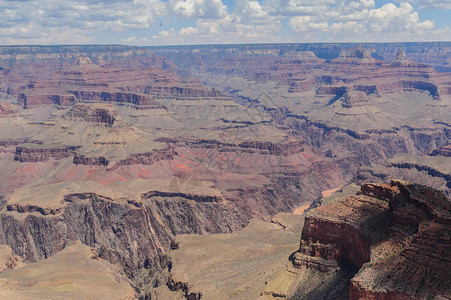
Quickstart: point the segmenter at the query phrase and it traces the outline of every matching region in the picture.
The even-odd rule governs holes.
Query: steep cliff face
[[[14,254],[19,255],[29,262],[35,261],[52,256],[77,240],[98,250],[99,256],[114,264],[121,266],[129,277],[133,279],[144,270],[148,270],[146,276],[151,276],[165,264],[164,256],[174,235],[186,233],[229,232],[241,227],[247,218],[238,210],[226,202],[214,203],[181,193],[176,194],[151,192],[146,194],[139,200],[113,199],[92,193],[69,194],[65,196],[59,209],[52,210],[28,205],[8,205],[7,210],[0,214],[0,242],[12,246]]]
[[[191,139],[177,139],[161,138],[156,141],[166,142],[174,146],[187,146],[195,148],[213,149],[217,149],[222,152],[233,151],[265,154],[272,155],[278,155],[289,156],[304,151],[304,140],[296,140],[279,142],[261,141],[247,141],[240,143],[227,143],[223,141],[215,140],[199,139],[195,140]]]
[[[388,203],[385,201],[362,195],[348,198],[345,205],[332,206],[332,205],[319,207],[306,215],[305,225],[302,234],[302,240],[308,240],[319,241],[319,243],[336,245],[339,253],[334,259],[342,259],[350,262],[359,268],[365,263],[370,260],[371,245],[376,242],[378,235],[384,235],[388,229],[387,225],[388,221]],[[322,258],[331,259],[327,257]]]
[[[128,104],[138,106],[136,107],[140,109],[151,108],[164,108],[164,106],[158,104],[151,96],[142,94],[133,93],[129,93],[109,91],[90,91],[68,90],[67,92],[74,95],[74,99],[83,102],[100,101],[110,103]],[[55,104],[64,105],[62,104],[54,101]]]
[[[78,121],[79,120],[92,123],[105,125],[106,126],[112,126],[118,117],[117,113],[112,106],[108,107],[105,106],[97,107],[93,104],[89,105],[78,103],[73,106],[66,114],[67,119]]]
[[[74,152],[78,147],[72,146],[61,148],[49,148],[33,147],[17,146],[14,158],[15,161],[24,162],[42,162],[47,161],[51,158],[58,159],[56,160],[66,158],[72,156]]]
[[[398,181],[393,181],[389,184],[364,184],[357,195],[342,199],[335,200],[307,213],[299,251],[295,256],[293,262],[296,267],[304,266],[326,272],[334,267],[333,260],[351,263],[360,269],[350,283],[350,299],[432,299],[436,297],[450,298],[450,287],[451,247],[449,241],[451,234],[450,200],[442,193],[425,186]]]

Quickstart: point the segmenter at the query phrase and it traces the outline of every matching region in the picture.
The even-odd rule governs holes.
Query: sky
[[[421,41],[451,41],[451,0],[412,0],[408,2],[395,0],[389,1],[361,0],[105,0],[0,0],[0,45],[13,45],[36,44],[46,45],[65,44],[120,44],[146,46],[196,44],[269,43],[349,42],[398,42]]]

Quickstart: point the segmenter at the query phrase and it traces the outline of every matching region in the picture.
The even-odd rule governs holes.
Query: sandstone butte
[[[351,265],[359,271],[350,281],[349,299],[447,299],[451,297],[451,202],[443,193],[421,185],[400,181],[393,181],[388,184],[365,184],[354,196],[333,200],[307,212],[299,250],[294,254],[293,263],[296,268],[310,268],[325,273],[332,272],[337,266],[337,262]]]

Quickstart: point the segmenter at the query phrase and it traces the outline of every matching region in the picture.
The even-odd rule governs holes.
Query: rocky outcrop
[[[445,146],[435,149],[434,150],[431,154],[433,156],[438,156],[451,157],[451,145],[445,145]]]
[[[390,166],[403,169],[416,169],[416,170],[421,172],[422,171],[433,177],[443,178],[447,183],[446,185],[450,190],[451,188],[451,175],[440,171],[430,166],[413,163],[406,162],[404,163],[391,163]]]
[[[327,94],[341,96],[345,94],[348,89],[344,86],[321,86],[316,90],[316,94],[318,95],[322,95]]]
[[[24,162],[42,162],[47,161],[52,158],[57,160],[60,159],[67,158],[73,155],[75,150],[80,147],[73,146],[69,146],[60,148],[53,148],[33,147],[17,146],[14,158],[15,161]]]
[[[386,212],[388,208],[388,203],[367,197],[362,198],[358,197],[354,197],[348,200],[345,207],[329,207],[337,212],[332,218],[322,218],[315,215],[323,212],[316,211],[306,215],[305,225],[302,234],[302,239],[306,240],[310,239],[319,241],[322,244],[332,244],[337,245],[338,252],[340,256],[338,258],[350,262],[359,268],[370,259],[370,249],[372,242],[369,232],[363,231],[360,222],[361,218],[365,220],[371,218],[375,215],[380,218],[372,220],[374,228],[378,230],[386,230],[387,225],[383,226],[386,218]],[[365,206],[365,215],[360,216],[360,211],[356,210],[361,206]],[[368,224],[365,224],[365,227],[373,227]],[[367,230],[372,230],[369,228],[364,228]],[[316,210],[321,210],[321,207]]]
[[[377,85],[367,85],[357,84],[359,85],[354,85],[353,88],[356,91],[358,91],[366,93],[367,95],[374,94],[378,94]]]
[[[408,59],[406,53],[402,50],[400,50],[397,54],[391,65],[394,67],[411,67],[424,68],[428,68],[429,66],[425,64],[416,63]]]
[[[343,99],[341,105],[346,108],[350,108],[355,107],[369,105],[369,100],[367,94],[364,92],[352,91],[354,92],[347,92],[343,95]]]
[[[402,80],[401,85],[403,89],[415,89],[424,91],[428,91],[433,98],[435,100],[439,100],[440,98],[438,91],[438,87],[432,83],[420,81],[403,81]]]
[[[39,206],[33,205],[23,205],[15,203],[13,204],[8,204],[7,207],[7,211],[15,211],[19,213],[30,213],[37,212],[43,215],[55,215],[60,213],[61,212],[61,208],[44,208]]]
[[[173,159],[176,154],[177,154],[173,148],[168,147],[164,149],[158,150],[154,150],[150,152],[140,153],[134,154],[125,159],[120,160],[113,165],[109,170],[116,170],[119,166],[128,165],[138,164],[149,165],[153,164],[158,161],[163,160],[168,160]]]
[[[73,163],[77,165],[81,164],[82,165],[89,165],[104,166],[108,166],[109,162],[109,160],[104,157],[100,156],[98,157],[88,157],[84,155],[80,154],[75,154],[73,159]]]
[[[374,63],[378,62],[371,56],[371,53],[369,49],[367,49],[360,47],[355,47],[357,48],[345,49],[341,50],[338,58],[335,59],[330,62],[336,63],[357,64],[363,64]]]
[[[195,98],[214,97],[212,98],[221,97],[225,96],[219,90],[212,88],[200,88],[185,86],[187,87],[167,86],[147,86],[144,91],[146,93],[153,94],[161,96],[160,97],[164,95],[168,95],[172,97],[184,97]]]
[[[171,275],[168,279],[166,284],[168,288],[172,291],[181,291],[185,294],[184,295],[187,300],[199,300],[203,297],[201,292],[196,292],[192,291],[192,287],[187,283],[178,281],[175,281]]]
[[[289,84],[289,87],[288,92],[291,93],[303,92],[308,91],[315,87],[316,81],[316,79],[297,79],[293,80],[290,80],[288,84]]]
[[[5,116],[7,115],[14,114],[17,112],[17,108],[12,104],[8,102],[4,101],[0,101],[0,116]]]
[[[0,141],[0,147],[8,147],[17,146],[21,144],[27,143],[28,144],[34,144],[38,145],[42,144],[42,141],[33,140],[26,138],[28,139],[12,139],[8,140]]]
[[[144,198],[161,197],[171,198],[172,197],[178,197],[190,200],[193,200],[197,202],[218,202],[219,198],[215,196],[203,195],[191,194],[176,192],[168,192],[154,191],[150,191],[142,195]]]
[[[327,272],[337,267],[336,261],[341,258],[340,249],[334,244],[323,244],[319,242],[313,242],[311,238],[309,238],[308,241],[302,240],[301,241],[299,249],[294,255],[292,262],[295,268],[299,268],[304,266],[308,268],[312,268],[317,270],[321,272]]]
[[[210,149],[217,148],[220,152],[233,151],[248,152],[253,153],[255,152],[263,154],[276,155],[282,155],[286,156],[301,152],[304,150],[304,141],[300,140],[286,141],[274,143],[269,141],[248,141],[237,144],[221,142],[217,140],[197,139],[199,140],[187,139],[177,139],[159,138],[157,141],[168,143],[177,146],[186,146]]]
[[[165,107],[157,103],[151,96],[143,94],[131,93],[118,92],[96,91],[85,91],[69,90],[68,93],[73,94],[78,101],[83,102],[102,102],[134,105],[139,109],[146,109],[150,108],[157,109],[157,108],[164,109]]]
[[[69,68],[67,71],[77,73],[77,72],[81,74],[83,72],[100,72],[103,70],[99,66],[95,65],[88,56],[84,55],[80,55],[73,64]]]
[[[73,95],[57,89],[57,85],[53,82],[39,81],[32,81],[28,83],[24,92],[19,93],[17,101],[25,108],[29,108],[33,106],[47,104],[49,105],[54,104],[62,106],[68,106],[73,105],[76,101],[76,97]]]
[[[245,142],[238,144],[238,147],[245,148],[256,149],[264,151],[268,151],[268,154],[275,155],[284,155],[286,156],[301,152],[304,150],[304,141],[300,140],[296,141],[291,141],[278,143],[274,143],[267,141],[255,141]]]
[[[293,261],[295,266],[313,268],[324,272],[329,270],[327,261],[334,260],[352,264],[360,269],[350,283],[350,299],[436,299],[442,297],[446,298],[451,296],[449,289],[450,281],[449,271],[451,266],[451,245],[448,241],[451,237],[451,201],[442,193],[425,186],[399,181],[393,181],[389,184],[366,184],[361,187],[361,191],[354,196],[343,199],[336,199],[307,213],[300,248]],[[312,243],[315,239],[319,242]]]
[[[96,107],[92,105],[80,104],[76,104],[67,112],[66,117],[70,119],[78,120],[82,120],[86,122],[90,122],[98,124],[102,124],[106,126],[112,126],[118,117],[117,113],[113,107]]]

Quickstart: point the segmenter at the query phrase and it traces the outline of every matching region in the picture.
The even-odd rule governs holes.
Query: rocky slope
[[[449,241],[450,233],[450,200],[442,193],[425,186],[399,181],[393,181],[389,184],[367,184],[362,186],[360,191],[354,196],[333,200],[307,213],[299,250],[294,256],[293,264],[300,268],[312,268],[325,273],[338,267],[334,262],[351,264],[359,270],[350,282],[350,290],[349,299],[434,299],[442,297],[446,298],[450,297],[449,285],[451,261],[449,259],[451,252]]]

